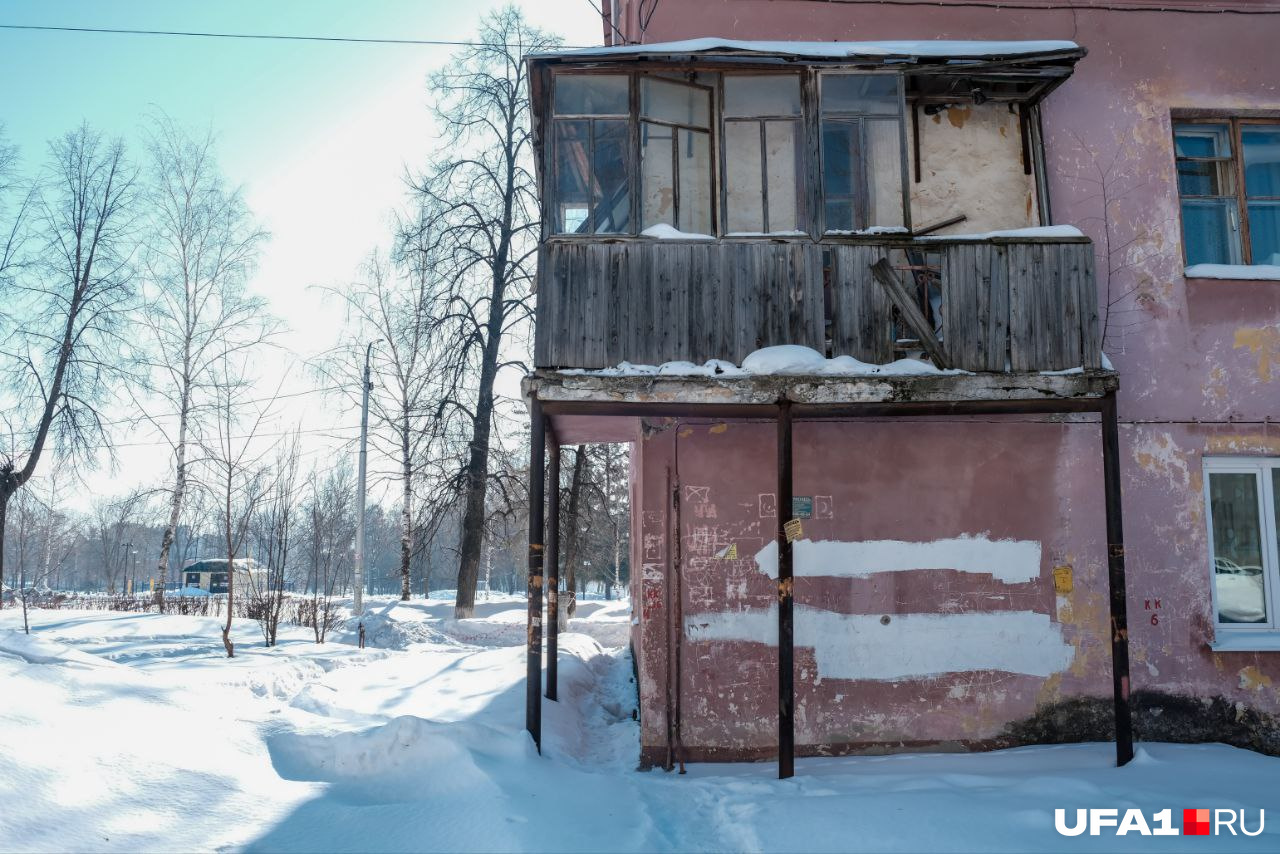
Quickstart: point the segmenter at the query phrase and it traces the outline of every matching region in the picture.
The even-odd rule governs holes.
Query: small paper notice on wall
[[[1052,572],[1055,592],[1059,594],[1067,594],[1072,592],[1073,588],[1073,568],[1069,565],[1061,565],[1055,567]]]
[[[715,555],[716,558],[726,560],[738,560],[738,552],[736,543],[731,543]]]
[[[792,518],[784,523],[784,532],[787,542],[793,542],[803,537],[803,530],[801,520],[796,518]]]

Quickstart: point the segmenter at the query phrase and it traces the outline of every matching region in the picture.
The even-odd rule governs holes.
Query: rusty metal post
[[[557,700],[558,672],[558,588],[560,579],[559,566],[559,532],[561,447],[552,429],[547,429],[548,462],[547,480],[548,484],[546,530],[546,593],[547,637],[546,698],[553,701]]]
[[[792,515],[792,418],[790,401],[782,400],[779,404],[777,423],[777,487],[778,607],[778,779],[791,778],[794,773],[794,665],[792,549],[785,527]]]
[[[527,651],[526,726],[539,752],[541,747],[542,618],[543,598],[543,564],[545,461],[545,423],[540,401],[532,396],[530,403],[531,420],[529,486],[529,521]]]
[[[1102,434],[1106,528],[1108,548],[1108,567],[1114,708],[1117,766],[1123,766],[1133,758],[1133,737],[1129,696],[1130,692],[1125,555],[1122,522],[1122,500],[1119,459],[1118,419],[1115,392],[1110,392],[1103,398],[1100,409]]]

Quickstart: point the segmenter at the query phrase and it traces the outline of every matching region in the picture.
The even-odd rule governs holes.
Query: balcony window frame
[[[1249,216],[1249,201],[1274,202],[1280,206],[1280,195],[1249,197],[1245,183],[1243,129],[1251,125],[1271,126],[1280,131],[1280,111],[1245,112],[1210,110],[1173,110],[1171,114],[1171,140],[1173,144],[1175,183],[1178,199],[1181,241],[1184,265],[1191,264],[1187,252],[1188,243],[1183,204],[1187,199],[1234,199],[1239,224],[1236,233],[1241,266],[1254,266]],[[1187,196],[1182,193],[1177,176],[1178,165],[1183,162],[1216,162],[1229,161],[1234,183],[1234,193],[1217,196]],[[1180,126],[1205,125],[1227,125],[1231,153],[1230,158],[1197,158],[1180,156],[1177,152],[1177,138]],[[1228,260],[1197,263],[1232,264]]]
[[[812,167],[817,171],[819,192],[815,213],[819,233],[826,237],[847,237],[856,236],[832,229],[826,221],[827,196],[826,187],[826,143],[823,125],[828,120],[857,124],[861,136],[865,139],[864,123],[869,120],[886,121],[892,118],[888,113],[865,113],[847,110],[828,110],[824,104],[823,78],[839,76],[893,76],[897,78],[896,104],[897,108],[896,118],[899,144],[900,200],[902,211],[902,225],[909,236],[912,232],[908,146],[906,131],[906,75],[895,71],[870,71],[842,68],[823,68],[817,70],[816,88],[817,94],[813,126],[817,133],[818,162]],[[866,182],[858,191],[865,199]],[[868,223],[863,228],[873,228],[876,224]]]
[[[634,146],[635,127],[636,83],[635,74],[629,71],[606,69],[584,69],[571,72],[571,76],[625,77],[627,81],[627,98],[628,112],[619,114],[601,114],[557,113],[555,108],[556,88],[559,84],[560,74],[552,74],[547,102],[547,141],[544,173],[548,178],[548,192],[544,193],[543,216],[545,233],[556,237],[579,238],[601,238],[631,236],[636,233],[636,211],[635,194],[637,190],[636,174],[637,158],[632,154],[627,165],[627,178],[630,230],[596,233],[594,219],[594,209],[588,204],[587,230],[583,233],[559,231],[556,213],[559,205],[559,179],[561,164],[557,157],[557,127],[562,124],[584,122],[588,123],[588,178],[592,177],[595,153],[595,125],[596,121],[623,122],[627,129],[627,149],[629,153]]]
[[[896,81],[895,112],[861,114],[854,111],[834,111],[832,119],[894,121],[897,125],[901,221],[906,235],[911,235],[910,164],[907,130],[907,75],[897,70],[876,70],[844,65],[815,65],[792,69],[746,65],[643,67],[566,66],[550,70],[542,114],[545,141],[541,157],[546,190],[542,195],[542,217],[544,238],[576,240],[643,238],[643,183],[641,169],[641,132],[645,122],[709,134],[711,234],[716,240],[746,237],[770,239],[861,239],[864,235],[834,232],[827,227],[822,124],[828,113],[823,109],[821,93],[823,76],[892,76]],[[774,119],[794,122],[797,135],[795,176],[797,203],[797,233],[739,233],[728,230],[725,136],[724,83],[726,75],[796,75],[800,88],[800,115],[779,117],[732,117],[759,122],[762,128]],[[557,230],[558,172],[556,141],[557,127],[561,122],[590,121],[592,130],[596,120],[627,122],[628,134],[627,184],[630,195],[630,222],[628,231],[596,233],[594,220],[583,233]],[[708,129],[646,117],[641,114],[641,79],[647,76],[660,77],[707,90],[711,101]],[[625,76],[628,81],[628,114],[556,114],[555,93],[561,77],[582,75]],[[718,78],[710,84],[678,79],[692,71],[715,74]],[[672,218],[678,223],[678,200]],[[763,205],[768,191],[762,186]]]
[[[709,233],[714,237],[722,237],[723,233],[719,228],[719,187],[724,183],[721,175],[722,161],[718,156],[717,119],[722,112],[722,105],[718,96],[723,74],[713,85],[678,79],[662,71],[635,71],[631,84],[635,93],[633,123],[635,127],[632,170],[633,191],[635,195],[633,232],[640,236],[646,226],[643,220],[644,206],[643,187],[643,152],[642,141],[646,125],[669,128],[672,132],[671,150],[672,214],[672,227],[679,229],[681,202],[681,169],[679,159],[680,132],[706,133],[710,185],[707,190],[710,209],[708,217]],[[645,115],[641,90],[644,78],[652,79],[705,91],[708,99],[707,127]]]
[[[721,237],[755,237],[776,239],[805,236],[811,233],[812,215],[806,190],[810,165],[807,161],[810,105],[806,96],[807,83],[812,69],[752,69],[748,70],[725,70],[720,75],[718,104],[719,154],[721,165],[719,196],[721,215],[719,225]],[[733,123],[757,125],[760,136],[762,228],[758,234],[747,231],[734,231],[729,228],[728,177],[728,126]],[[771,229],[769,213],[768,164],[766,153],[767,126],[771,123],[791,123],[795,130],[795,192],[796,229],[776,232]],[[747,116],[729,116],[726,110],[725,82],[730,77],[788,77],[796,80],[799,111],[793,115],[762,114]]]
[[[1264,639],[1280,642],[1280,531],[1277,524],[1276,503],[1278,499],[1274,472],[1280,469],[1280,457],[1256,456],[1205,456],[1203,460],[1203,484],[1211,609],[1216,640],[1258,641]],[[1212,478],[1213,474],[1246,474],[1254,477],[1259,517],[1263,588],[1263,603],[1266,610],[1266,620],[1257,623],[1225,622],[1220,619],[1218,581],[1215,552],[1212,492]]]

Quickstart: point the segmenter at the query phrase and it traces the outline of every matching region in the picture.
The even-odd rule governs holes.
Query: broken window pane
[[[1257,474],[1245,472],[1210,472],[1210,503],[1217,616],[1220,623],[1264,623],[1267,619],[1263,566],[1263,543]]]
[[[644,117],[675,124],[708,129],[710,121],[710,89],[655,77],[642,77],[641,82],[641,112]]]
[[[628,79],[625,75],[569,74],[559,74],[555,76],[554,111],[556,115],[625,115],[629,114]]]

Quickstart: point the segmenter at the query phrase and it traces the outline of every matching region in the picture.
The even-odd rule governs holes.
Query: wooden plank
[[[985,335],[988,342],[986,370],[1004,372],[1010,367],[1009,297],[1009,263],[1007,247],[992,245],[988,247],[989,273],[987,324]]]
[[[630,347],[631,328],[633,313],[631,309],[633,268],[637,259],[633,247],[625,244],[616,244],[612,250],[612,282],[613,292],[610,298],[610,345],[607,349],[607,361],[609,365],[616,365],[627,358]]]
[[[1081,346],[1080,295],[1079,281],[1082,276],[1082,259],[1079,253],[1073,251],[1074,246],[1053,247],[1052,255],[1056,256],[1055,266],[1058,271],[1058,294],[1061,302],[1059,321],[1060,336],[1056,354],[1058,362],[1062,365],[1058,370],[1083,365],[1083,356]]]
[[[916,334],[922,346],[932,359],[937,367],[946,369],[951,367],[950,361],[943,347],[934,334],[926,319],[897,276],[887,258],[882,257],[871,266],[873,277],[884,289],[904,320]]]
[[[1083,274],[1078,284],[1080,290],[1082,363],[1085,369],[1099,369],[1103,366],[1101,360],[1104,343],[1099,316],[1099,297],[1095,274],[1095,257],[1093,244],[1085,244],[1078,247],[1077,251],[1081,253],[1081,265]]]
[[[548,320],[553,314],[552,305],[556,288],[549,284],[549,275],[550,253],[546,244],[538,246],[535,294],[534,364],[540,366],[549,365],[549,341],[552,325]]]
[[[824,282],[823,269],[823,251],[821,246],[813,244],[798,248],[803,257],[806,275],[807,312],[811,346],[820,352],[825,352],[826,338]]]
[[[883,289],[874,283],[869,267],[882,247],[857,244],[831,245],[833,304],[833,349],[835,355],[850,355],[859,360],[880,365],[891,360],[893,349],[890,303]]]
[[[1033,334],[1034,320],[1034,284],[1031,279],[1030,244],[1011,244],[1008,248],[1010,366],[1013,371],[1028,371],[1033,369],[1035,361]]]
[[[586,292],[587,296],[584,307],[584,360],[594,366],[604,367],[608,365],[606,346],[611,267],[610,260],[611,248],[607,243],[589,246],[588,255]]]
[[[979,278],[977,274],[975,247],[967,244],[954,244],[944,249],[942,268],[943,310],[943,344],[954,365],[965,370],[985,370],[985,360],[983,354],[983,336],[979,323]]]

